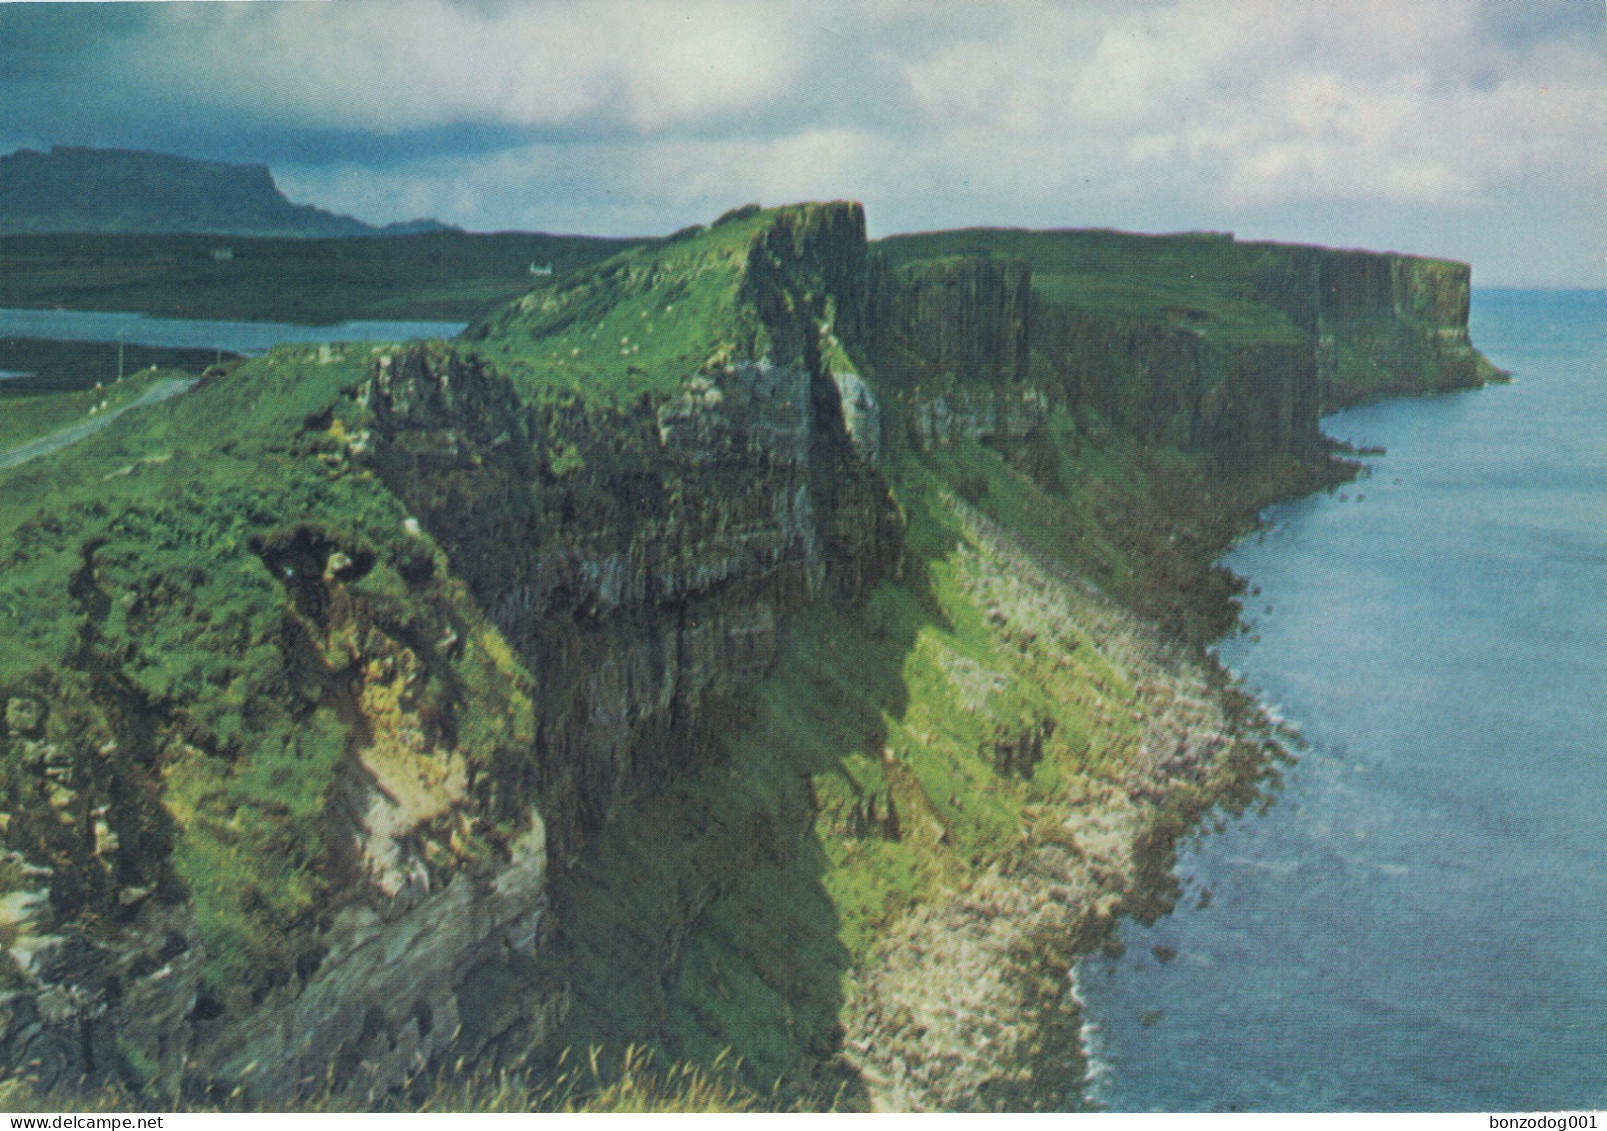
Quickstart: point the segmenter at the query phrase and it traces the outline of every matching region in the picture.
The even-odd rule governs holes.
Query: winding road
[[[0,471],[4,471],[77,442],[105,428],[123,413],[163,401],[184,393],[196,384],[196,379],[173,378],[158,382],[138,398],[124,405],[41,438],[0,453]]]

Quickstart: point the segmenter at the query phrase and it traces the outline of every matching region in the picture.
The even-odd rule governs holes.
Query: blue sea
[[[1383,445],[1366,479],[1279,508],[1224,560],[1256,588],[1246,607],[1248,631],[1221,644],[1219,659],[1306,740],[1272,809],[1196,837],[1180,855],[1185,902],[1151,929],[1125,923],[1123,957],[1084,959],[1077,972],[1095,1061],[1094,1097],[1115,1111],[1378,1111],[1547,1110],[1607,1107],[1607,297],[1599,292],[1478,291],[1474,298],[1473,341],[1516,382],[1475,391],[1367,406],[1327,417],[1325,431],[1359,446]]]

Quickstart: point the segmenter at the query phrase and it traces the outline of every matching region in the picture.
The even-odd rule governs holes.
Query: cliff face
[[[707,745],[731,694],[770,668],[784,616],[827,591],[852,597],[898,565],[898,528],[886,487],[863,467],[846,438],[837,386],[802,359],[735,361],[708,375],[693,375],[655,411],[639,403],[627,409],[600,409],[575,402],[523,410],[505,383],[489,381],[472,360],[411,352],[377,373],[357,394],[372,414],[373,464],[447,555],[539,687],[535,794],[542,798],[553,856],[565,860],[644,783],[665,781]]]
[[[955,431],[1022,438],[1046,417],[1042,408],[1016,409],[1019,404],[1064,407],[1149,444],[1209,453],[1228,469],[1243,471],[1277,455],[1307,456],[1321,448],[1319,414],[1367,399],[1472,387],[1501,376],[1467,340],[1470,269],[1464,264],[1405,256],[1274,244],[1242,244],[1218,235],[1151,237],[1102,232],[1024,232],[980,230],[894,238],[878,245],[891,265],[882,342],[890,369],[914,367],[931,406],[920,426],[929,440]]]
[[[168,1096],[223,1097],[239,1087],[272,1104],[321,1086],[371,1096],[458,1057],[645,1041],[697,1062],[733,1046],[755,1080],[786,1077],[790,1094],[912,1106],[1065,1106],[1076,1092],[1049,1032],[1076,1033],[1076,1009],[1057,992],[1069,952],[1094,943],[1118,913],[1158,913],[1170,846],[1198,811],[1235,796],[1264,771],[1265,736],[1191,643],[1232,621],[1232,585],[1209,562],[1245,512],[1328,475],[1317,426],[1326,392],[1360,363],[1411,362],[1404,383],[1463,379],[1467,274],[1425,261],[1190,242],[1186,251],[1229,264],[1217,289],[1112,307],[1072,287],[1065,235],[975,234],[932,255],[869,246],[857,204],[732,213],[712,226],[553,281],[449,344],[280,350],[37,469],[0,510],[4,804],[0,936],[14,962],[0,986],[0,1058],[54,1085],[85,1076]],[[975,1016],[996,1030],[987,1047],[957,1049]]]
[[[1317,448],[1317,356],[1313,340],[1217,343],[1192,329],[1185,314],[1157,320],[1083,310],[1046,301],[1033,290],[1030,263],[978,257],[905,267],[888,285],[883,367],[909,383],[915,429],[925,443],[944,442],[962,435],[997,442],[1020,441],[1045,430],[1052,408],[1094,417],[1145,444],[1211,452],[1241,467],[1276,452],[1308,454]]]
[[[1317,336],[1320,402],[1325,411],[1383,397],[1475,387],[1504,376],[1474,349],[1467,334],[1472,272],[1467,264],[1401,255],[1277,246],[1277,258],[1256,290],[1257,297],[1286,312],[1294,321]]]

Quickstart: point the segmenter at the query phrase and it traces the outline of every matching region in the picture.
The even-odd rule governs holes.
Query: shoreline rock
[[[964,889],[906,913],[858,972],[845,1012],[844,1056],[866,1082],[872,1109],[884,1111],[1094,1110],[1086,1099],[1088,1053],[1082,1039],[1083,1014],[1070,982],[1076,959],[1109,944],[1123,914],[1149,922],[1170,910],[1182,893],[1172,872],[1177,845],[1212,808],[1242,813],[1278,760],[1265,737],[1265,718],[1226,692],[1226,673],[1205,653],[1168,641],[1153,627],[1077,580],[1046,567],[1001,530],[957,500],[953,501],[984,552],[970,555],[973,582],[1010,609],[1011,621],[1046,626],[1059,619],[1097,636],[1104,655],[1144,694],[1148,705],[1139,747],[1125,771],[1094,794],[1072,795],[1036,810],[1019,846]]]

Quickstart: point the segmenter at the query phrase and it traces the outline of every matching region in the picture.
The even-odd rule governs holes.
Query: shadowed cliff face
[[[477,360],[445,351],[412,351],[383,364],[355,396],[375,443],[371,459],[384,480],[446,551],[540,688],[537,782],[555,860],[566,861],[635,791],[664,781],[708,751],[730,696],[766,673],[786,615],[817,597],[852,600],[899,564],[899,528],[886,485],[848,435],[843,387],[826,359],[838,334],[857,335],[865,273],[863,215],[856,205],[785,212],[750,242],[738,285],[757,316],[769,349],[754,358],[731,350],[659,393],[605,405],[580,396],[537,396],[524,404]],[[645,307],[658,300],[651,290],[633,301]]]
[[[1467,335],[1471,271],[1467,264],[1402,255],[1274,246],[1255,297],[1281,310],[1317,337],[1318,395],[1322,412],[1387,397],[1474,387],[1505,376],[1474,349]]]
[[[1212,453],[1238,470],[1278,453],[1311,454],[1318,447],[1315,340],[1220,344],[1191,329],[1185,316],[1158,320],[1088,311],[1044,301],[1033,290],[1029,263],[976,258],[904,267],[887,288],[883,369],[900,374],[912,403],[912,427],[924,445],[966,436],[994,443],[1016,443],[1044,434],[1053,410],[1097,419],[1146,445]]]

